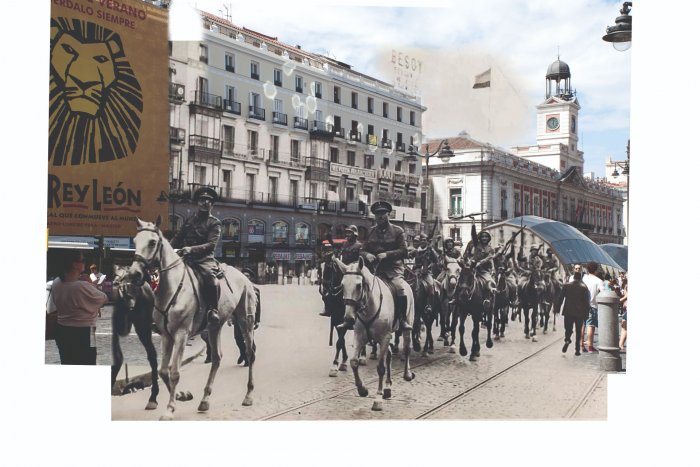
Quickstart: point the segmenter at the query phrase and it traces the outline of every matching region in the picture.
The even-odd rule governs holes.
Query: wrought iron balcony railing
[[[224,101],[223,108],[225,112],[241,115],[241,103],[239,102],[234,101],[226,99]]]
[[[274,124],[287,125],[287,115],[283,113],[273,111],[272,117],[272,121]]]
[[[194,95],[194,99],[193,103],[199,105],[215,109],[222,110],[222,97],[217,95],[207,93],[200,91],[195,91]]]
[[[308,130],[308,120],[304,118],[298,117],[294,117],[294,121],[293,126],[298,129]]]
[[[265,109],[263,108],[253,106],[249,106],[249,117],[255,119],[261,120],[265,120]]]

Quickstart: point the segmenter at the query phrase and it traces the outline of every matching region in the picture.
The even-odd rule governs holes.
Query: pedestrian
[[[99,288],[101,289],[102,284],[106,277],[106,275],[102,274],[98,269],[97,265],[93,263],[90,267],[90,281]]]
[[[217,278],[220,272],[218,263],[214,257],[214,251],[221,236],[221,221],[210,213],[218,195],[211,187],[201,187],[195,191],[194,196],[198,206],[197,212],[185,222],[181,229],[177,232],[171,242],[172,247],[176,249],[178,254],[186,259],[187,263],[197,271],[202,281],[203,296],[207,312],[207,321],[212,324],[218,324],[220,320],[218,309],[219,286]]]
[[[621,290],[622,296],[620,300],[621,305],[622,309],[622,313],[620,325],[621,328],[620,335],[619,347],[621,351],[625,351],[627,336],[627,314],[628,292],[628,280],[626,276],[621,283]]]
[[[563,295],[564,305],[562,313],[564,317],[565,334],[562,352],[565,354],[571,341],[571,337],[575,328],[575,355],[580,356],[583,322],[589,316],[590,297],[590,293],[587,287],[582,281],[581,271],[577,271],[572,275],[573,281],[563,285]]]
[[[51,291],[52,299],[58,312],[56,336],[56,341],[62,365],[96,365],[96,320],[101,308],[108,300],[107,295],[97,289],[97,285],[79,279],[83,273],[85,260],[80,250],[66,250],[59,257],[60,272],[58,281],[54,281]]]
[[[586,347],[582,347],[584,352],[595,352],[596,350],[593,345],[593,339],[595,330],[598,326],[598,317],[597,296],[604,288],[604,281],[598,276],[601,272],[598,263],[592,261],[587,264],[587,274],[583,278],[583,283],[588,287],[590,294],[590,307],[589,316],[586,322]]]

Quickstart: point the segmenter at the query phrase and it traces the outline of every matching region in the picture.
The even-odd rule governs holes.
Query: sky
[[[545,77],[548,66],[559,57],[571,67],[571,82],[581,106],[579,121],[579,149],[584,151],[584,172],[604,176],[605,159],[623,160],[630,129],[630,51],[618,52],[601,38],[619,13],[620,2],[597,0],[579,0],[564,2],[555,0],[431,1],[406,0],[361,2],[308,0],[282,3],[262,10],[256,1],[172,0],[170,39],[197,39],[199,23],[191,19],[195,7],[231,20],[235,24],[272,36],[289,45],[301,45],[304,50],[325,55],[351,65],[353,69],[393,84],[399,58],[409,57],[409,89],[417,91],[428,110],[423,115],[423,138],[455,136],[463,130],[476,139],[504,148],[535,143],[536,106],[545,99]],[[472,89],[475,76],[490,68],[492,72],[491,88]]]

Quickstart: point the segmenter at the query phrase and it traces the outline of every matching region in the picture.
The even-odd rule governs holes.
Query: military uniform
[[[340,254],[341,260],[345,265],[358,261],[360,256],[360,252],[362,248],[362,244],[355,239],[352,241],[347,241],[343,246]]]
[[[471,234],[472,238],[471,242],[473,254],[469,257],[466,255],[469,254],[465,252],[465,257],[476,262],[477,266],[475,272],[476,276],[485,282],[490,290],[491,291],[495,290],[496,285],[492,275],[493,265],[492,257],[495,256],[495,251],[488,243],[483,244],[479,239],[487,235],[489,243],[491,239],[491,235],[487,232],[481,231],[477,237],[475,228],[473,225]],[[483,263],[479,264],[481,261],[485,261]]]
[[[208,312],[209,321],[216,324],[219,320],[217,308],[219,293],[217,277],[220,273],[219,265],[214,256],[214,250],[221,236],[221,221],[212,215],[210,210],[200,210],[186,221],[180,230],[176,233],[171,242],[172,248],[181,249],[186,247],[190,250],[186,257],[189,264],[200,273],[203,281],[203,292]],[[206,187],[202,187],[195,192],[194,197],[198,202],[203,198],[209,198],[212,204],[217,196],[213,189]]]

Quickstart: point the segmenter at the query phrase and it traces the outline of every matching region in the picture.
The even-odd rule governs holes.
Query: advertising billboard
[[[167,214],[168,171],[169,163],[168,45],[167,11],[137,0],[51,0],[51,16],[47,223],[50,235],[134,236],[136,217],[152,221],[159,215]]]

